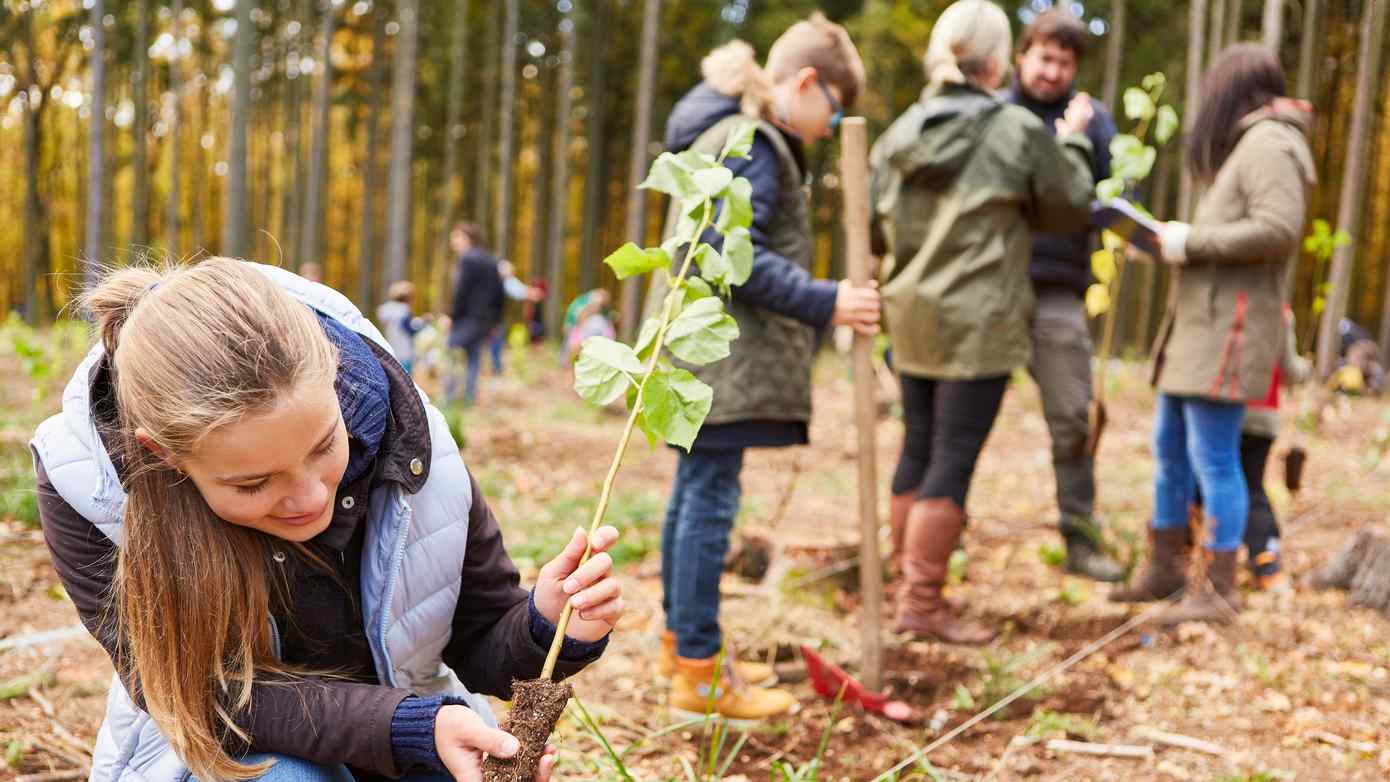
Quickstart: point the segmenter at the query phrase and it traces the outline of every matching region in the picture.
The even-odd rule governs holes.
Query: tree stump
[[[1375,609],[1390,618],[1390,538],[1371,529],[1362,529],[1351,542],[1320,571],[1315,575],[1314,582],[1318,587],[1348,590],[1351,604]]]

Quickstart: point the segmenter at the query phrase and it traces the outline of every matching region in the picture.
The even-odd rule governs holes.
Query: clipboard
[[[1159,237],[1162,227],[1161,223],[1140,211],[1134,204],[1122,198],[1115,198],[1105,203],[1097,201],[1091,204],[1091,222],[1093,227],[1113,232],[1131,244],[1156,258],[1161,257],[1161,247]]]

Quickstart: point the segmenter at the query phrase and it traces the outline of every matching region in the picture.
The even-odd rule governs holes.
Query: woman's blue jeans
[[[355,777],[345,765],[332,766],[318,765],[298,757],[274,754],[258,754],[245,757],[244,762],[253,763],[265,760],[276,760],[275,765],[265,774],[258,778],[255,782],[354,782]],[[442,772],[417,772],[405,774],[398,782],[452,782],[452,775]]]
[[[731,531],[738,511],[741,489],[739,478],[743,462],[743,449],[681,452],[662,536],[662,569],[663,603],[667,626],[676,636],[678,656],[702,660],[717,655],[723,643],[718,618],[721,576],[729,547]]]
[[[1155,422],[1154,449],[1157,465],[1155,485],[1153,526],[1157,529],[1173,529],[1188,525],[1188,510],[1200,485],[1209,530],[1207,547],[1214,552],[1234,551],[1242,544],[1250,504],[1240,457],[1240,438],[1245,405],[1200,398],[1160,394]]]

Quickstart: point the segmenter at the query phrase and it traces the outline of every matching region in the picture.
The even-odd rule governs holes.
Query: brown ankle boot
[[[1202,621],[1223,624],[1229,624],[1235,621],[1241,608],[1239,593],[1236,587],[1237,551],[1211,553],[1205,567],[1194,565],[1194,572],[1182,600],[1176,605],[1160,614],[1156,622],[1167,627],[1190,621]],[[1203,552],[1197,556],[1208,557],[1207,552]]]
[[[916,501],[908,515],[904,543],[903,576],[899,591],[895,632],[934,637],[947,643],[977,645],[989,642],[996,635],[993,630],[963,622],[955,617],[952,608],[943,598],[942,592],[947,578],[949,559],[964,525],[963,510],[948,498],[934,498]]]
[[[1186,583],[1186,567],[1191,548],[1189,528],[1181,528],[1161,530],[1149,528],[1150,550],[1148,559],[1138,574],[1132,578],[1129,585],[1112,590],[1109,596],[1111,602],[1130,603],[1163,600],[1183,589]]]

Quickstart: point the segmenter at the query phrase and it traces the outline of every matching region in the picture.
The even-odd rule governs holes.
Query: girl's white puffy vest
[[[469,693],[440,657],[450,637],[452,620],[460,594],[460,576],[466,548],[471,494],[470,478],[442,415],[420,391],[427,413],[432,454],[428,481],[418,494],[408,495],[392,484],[372,492],[361,562],[361,592],[366,629],[380,682],[426,695],[449,693],[462,696],[491,726],[497,724],[485,697]],[[89,381],[91,368],[103,357],[100,343],[94,346],[64,389],[62,411],[41,423],[31,441],[59,495],[119,546],[125,495],[90,414]],[[96,742],[91,779],[100,782],[179,782],[190,775],[148,715],[133,703],[118,678],[113,676],[105,719]],[[390,350],[377,328],[342,294],[276,267],[250,263],[297,299]]]

